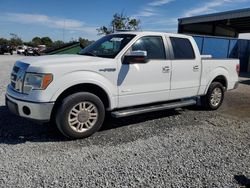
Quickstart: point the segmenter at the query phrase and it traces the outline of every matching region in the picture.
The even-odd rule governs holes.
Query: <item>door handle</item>
[[[169,73],[170,71],[170,67],[169,66],[165,66],[162,68],[162,72],[165,73]]]
[[[199,70],[199,65],[195,65],[194,67],[193,65],[193,70],[195,71]]]

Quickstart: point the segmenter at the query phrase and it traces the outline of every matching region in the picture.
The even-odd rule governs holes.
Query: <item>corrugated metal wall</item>
[[[229,38],[214,37],[206,36],[199,36],[195,35],[193,36],[198,46],[201,53],[201,54],[206,55],[212,55],[214,59],[215,58],[240,58],[241,72],[250,72],[250,40],[235,39]]]

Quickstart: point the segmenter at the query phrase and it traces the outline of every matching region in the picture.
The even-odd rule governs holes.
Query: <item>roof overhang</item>
[[[178,28],[179,33],[200,34],[210,35],[215,36],[238,37],[239,32],[240,33],[250,33],[250,8],[246,8],[248,9],[243,9],[211,14],[198,16],[178,19],[179,23],[179,27]]]

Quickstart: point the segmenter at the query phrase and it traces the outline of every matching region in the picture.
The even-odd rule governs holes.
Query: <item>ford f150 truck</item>
[[[121,117],[160,110],[181,107],[190,105],[201,104],[207,109],[216,110],[222,103],[225,91],[235,89],[238,83],[239,59],[213,59],[208,55],[202,57],[194,39],[190,36],[175,34],[152,32],[121,32],[105,36],[84,49],[77,55],[59,55],[36,57],[29,58],[16,62],[11,73],[11,82],[8,86],[6,96],[6,104],[13,113],[23,117],[41,121],[51,121],[55,122],[59,130],[66,136],[73,139],[84,138],[89,136],[96,132],[102,125],[107,112],[116,117]]]

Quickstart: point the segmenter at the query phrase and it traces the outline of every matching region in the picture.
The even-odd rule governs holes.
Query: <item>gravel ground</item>
[[[6,86],[9,81],[9,74],[14,61],[21,56],[10,56],[0,56],[0,165],[0,187],[227,187],[250,187],[250,181],[250,78],[246,75],[238,89],[227,93],[222,108],[215,112],[208,112],[193,108],[164,111],[120,119],[107,118],[103,129],[91,137],[83,140],[71,141],[66,140],[55,128],[48,125],[38,125],[10,114],[4,105],[4,95]]]

